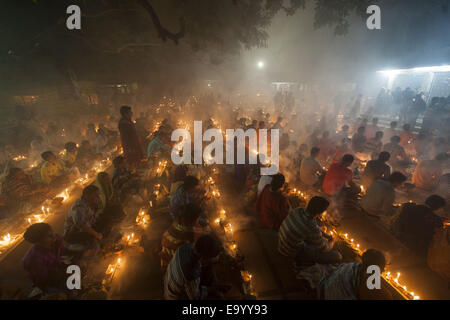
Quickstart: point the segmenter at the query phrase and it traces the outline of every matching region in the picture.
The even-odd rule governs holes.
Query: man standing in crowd
[[[127,106],[121,106],[120,112],[122,117],[119,122],[118,128],[120,133],[122,146],[124,153],[124,155],[128,162],[131,166],[136,167],[137,165],[144,157],[138,135],[137,134],[135,126],[132,120],[132,112],[131,107]]]

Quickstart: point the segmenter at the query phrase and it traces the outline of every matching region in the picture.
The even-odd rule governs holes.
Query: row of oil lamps
[[[236,242],[233,237],[233,228],[231,223],[227,219],[226,211],[223,208],[219,210],[219,215],[214,221],[216,226],[222,228],[225,236],[226,248],[227,252],[233,257],[237,256],[239,252],[238,246]],[[257,297],[252,281],[252,275],[249,271],[245,270],[241,270],[241,276],[243,283],[243,290],[245,295]],[[214,199],[220,198],[220,192],[217,187],[213,178],[208,176],[207,184]]]
[[[16,232],[14,235],[9,232],[7,234],[0,237],[0,257],[5,254],[15,245],[22,241],[23,237],[23,232]],[[50,204],[52,200],[48,199],[41,205],[41,213],[37,214],[31,214],[25,218],[26,222],[23,227],[26,228],[26,226],[34,223],[38,223],[43,222],[51,215],[51,211]],[[92,182],[93,179],[95,179],[95,175],[91,176],[87,173],[75,181],[75,184],[70,186],[66,188],[53,199],[60,198],[62,203],[63,203],[69,199],[71,193],[75,187],[75,185],[79,185],[84,186]],[[111,163],[110,158],[108,157],[93,167],[93,170],[96,174],[101,171],[107,168]],[[117,147],[111,152],[115,152],[118,148]]]
[[[400,271],[396,275],[398,276],[394,276],[389,272],[384,272],[382,276],[389,284],[402,294],[403,297],[410,300],[418,300],[421,298],[412,291],[408,291],[407,285],[403,285],[399,283]],[[361,247],[359,243],[357,243],[354,239],[350,237],[348,233],[342,233],[338,232],[335,228],[331,228],[330,235],[335,235],[345,242],[360,256],[362,255],[364,251]],[[295,195],[302,198],[306,201],[310,196],[306,193],[301,191],[295,188],[290,192],[291,195]]]
[[[117,272],[123,265],[124,259],[123,257],[119,257],[113,262],[108,265],[105,271],[105,277],[102,282],[103,285],[106,285],[112,282]],[[144,207],[141,207],[135,219],[136,225],[145,229],[149,225],[151,221],[151,217],[148,213],[148,209]],[[137,234],[138,230],[136,230],[123,236],[122,240],[127,247],[131,247],[137,245],[139,242],[139,237],[135,234]],[[165,187],[158,183],[154,185],[153,195],[155,196],[155,202],[161,197],[165,190],[162,189]],[[165,170],[167,166],[167,161],[159,161],[156,172],[158,177],[161,177]],[[149,203],[149,208],[153,208],[153,199]]]

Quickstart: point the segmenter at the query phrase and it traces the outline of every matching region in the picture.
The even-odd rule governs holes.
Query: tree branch
[[[162,26],[159,18],[157,14],[151,4],[146,0],[137,0],[137,2],[141,4],[146,10],[149,14],[152,21],[158,33],[158,37],[165,42],[169,39],[173,41],[177,46],[179,39],[183,38],[185,34],[185,23],[183,18],[180,18],[180,30],[176,33],[172,33]]]

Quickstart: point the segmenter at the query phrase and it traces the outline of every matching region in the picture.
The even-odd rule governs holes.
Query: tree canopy
[[[0,67],[3,71],[22,69],[25,64],[42,63],[42,59],[53,65],[56,70],[69,78],[78,74],[82,77],[108,76],[113,65],[116,73],[126,78],[129,72],[144,78],[149,70],[158,70],[158,65],[176,64],[185,66],[193,59],[215,65],[222,63],[227,57],[239,54],[244,49],[266,47],[268,42],[268,29],[273,19],[278,15],[293,16],[297,11],[312,8],[314,15],[314,28],[333,28],[335,35],[345,35],[348,31],[350,18],[358,16],[362,19],[367,17],[366,10],[369,5],[378,4],[394,5],[392,0],[219,0],[29,0],[19,1],[7,0],[3,6],[0,30],[3,40],[0,44]],[[82,30],[67,30],[66,25],[67,14],[65,9],[72,4],[80,6],[82,14]],[[446,11],[448,0],[429,0],[425,6]]]

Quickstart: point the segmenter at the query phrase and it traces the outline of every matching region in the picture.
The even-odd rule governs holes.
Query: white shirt
[[[323,169],[319,162],[315,159],[313,157],[309,157],[302,160],[300,168],[300,178],[303,183],[311,186],[315,184],[318,180],[318,177],[317,172],[321,172]]]

